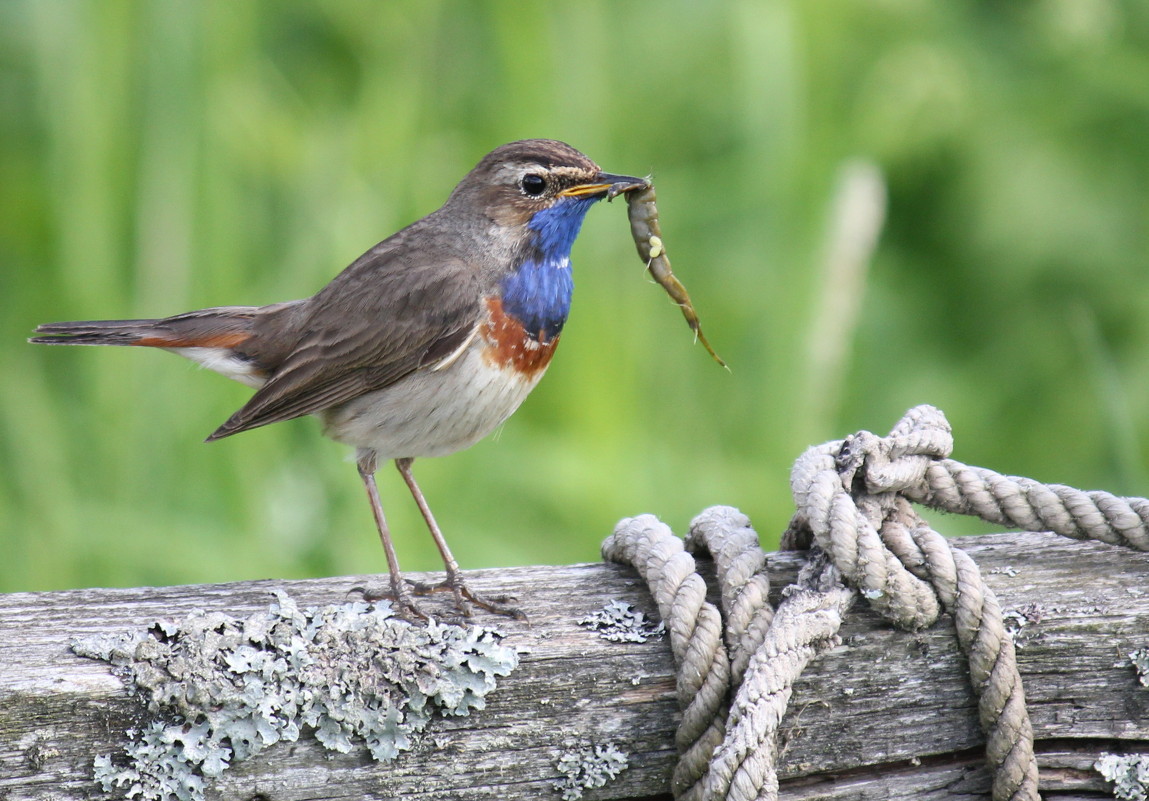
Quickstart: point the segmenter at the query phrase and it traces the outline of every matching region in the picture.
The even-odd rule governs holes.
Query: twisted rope
[[[621,521],[603,545],[604,559],[634,565],[649,585],[671,634],[672,649],[679,668],[678,696],[684,712],[677,739],[681,758],[673,778],[674,797],[694,801],[741,801],[777,799],[777,733],[795,682],[809,661],[836,643],[843,616],[859,592],[891,624],[910,631],[929,627],[946,611],[952,615],[960,648],[967,657],[993,780],[993,801],[1038,801],[1032,732],[1012,642],[1003,625],[1001,608],[973,561],[918,517],[912,503],[1023,529],[1149,550],[1149,500],[1045,484],[964,465],[948,458],[953,444],[950,426],[939,409],[921,405],[910,410],[885,438],[866,432],[809,449],[794,465],[790,482],[798,511],[783,542],[813,544],[808,562],[775,611],[769,606],[765,558],[747,518],[729,506],[707,509],[693,521],[685,544],[650,514]],[[721,613],[705,600],[706,588],[688,551],[714,557],[721,596]]]
[[[727,696],[730,684],[729,659],[722,645],[722,620],[718,610],[706,600],[706,584],[695,570],[694,558],[683,550],[683,542],[651,514],[621,521],[602,547],[604,558],[635,567],[647,583],[669,631],[672,651],[679,670],[677,678],[677,700],[684,716],[676,733],[676,744],[680,757],[672,778],[672,791],[676,798],[698,801],[703,798],[698,780],[705,774],[710,757],[725,735],[725,721],[728,705]]]

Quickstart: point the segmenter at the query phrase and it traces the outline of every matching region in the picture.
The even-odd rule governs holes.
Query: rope
[[[680,757],[672,778],[672,791],[676,798],[700,801],[698,779],[705,774],[712,752],[724,738],[730,673],[727,652],[722,646],[722,620],[718,610],[706,600],[706,584],[695,570],[694,558],[683,550],[683,542],[651,514],[622,521],[603,546],[604,558],[635,567],[648,585],[670,634],[672,652],[679,667],[676,691],[683,718],[676,733],[676,744]]]
[[[671,633],[683,719],[676,738],[681,757],[671,784],[675,797],[689,801],[767,801],[778,798],[777,733],[796,680],[809,661],[835,644],[843,616],[859,593],[892,625],[913,631],[933,625],[944,611],[951,614],[960,648],[967,657],[993,781],[993,801],[1039,801],[1032,732],[1012,641],[1004,628],[1000,606],[974,562],[917,516],[913,503],[948,512],[975,515],[992,523],[1149,551],[1149,501],[1005,476],[948,459],[953,444],[950,426],[939,409],[923,405],[910,410],[884,439],[866,431],[809,449],[794,465],[790,482],[798,511],[782,541],[790,547],[811,547],[808,561],[776,610],[769,605],[765,558],[747,518],[731,507],[712,507],[694,519],[685,544],[651,514],[621,521],[602,547],[604,559],[635,566],[648,584]],[[706,601],[706,588],[690,553],[710,556],[715,560],[722,612]]]

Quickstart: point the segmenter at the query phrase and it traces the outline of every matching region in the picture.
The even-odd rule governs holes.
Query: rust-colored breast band
[[[537,339],[530,336],[522,324],[514,317],[504,312],[501,300],[496,297],[489,297],[485,301],[489,314],[489,319],[484,325],[481,332],[488,345],[484,352],[484,357],[488,363],[503,368],[510,367],[526,377],[534,377],[548,366],[559,340],[558,335],[544,341],[542,331]]]

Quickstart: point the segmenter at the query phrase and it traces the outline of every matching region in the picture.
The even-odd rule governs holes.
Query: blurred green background
[[[735,504],[751,515],[769,545],[791,515],[787,469],[806,446],[863,428],[883,433],[913,404],[939,405],[955,426],[957,459],[1011,473],[1127,494],[1149,495],[1143,444],[1149,425],[1149,3],[1094,0],[935,3],[922,0],[830,0],[707,4],[670,0],[535,2],[89,2],[5,0],[0,15],[0,591],[333,575],[386,569],[360,484],[345,448],[321,438],[316,420],[290,421],[208,446],[200,441],[248,397],[249,390],[160,351],[34,348],[23,341],[37,322],[164,315],[212,305],[267,303],[310,295],[373,243],[435,208],[487,150],[515,138],[554,137],[573,143],[610,171],[655,175],[665,240],[729,374],[711,362],[635,255],[621,203],[593,208],[574,251],[577,295],[559,354],[540,387],[500,432],[462,454],[416,463],[416,473],[464,567],[597,560],[599,543],[620,517],[653,511],[679,531],[708,504]],[[878,166],[887,184],[886,226],[871,260],[840,257],[833,232],[842,176],[868,173],[857,162]],[[404,568],[438,569],[438,559],[398,474],[384,466],[380,483]],[[947,533],[989,530],[947,517],[938,524]]]

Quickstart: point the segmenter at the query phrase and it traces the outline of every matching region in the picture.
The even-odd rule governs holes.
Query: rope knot
[[[679,672],[678,695],[683,714],[676,741],[681,754],[671,785],[677,801],[774,801],[778,798],[777,737],[794,682],[808,661],[837,643],[838,626],[857,593],[894,625],[912,631],[934,624],[943,610],[950,613],[959,645],[967,657],[993,777],[993,801],[1039,801],[1032,732],[1012,642],[1005,628],[1001,607],[971,558],[936,532],[919,516],[913,504],[1030,530],[1046,530],[1077,539],[1093,539],[1149,552],[1149,498],[1126,498],[998,474],[949,459],[953,443],[950,425],[940,410],[923,404],[908,411],[885,438],[866,431],[808,449],[794,464],[790,482],[797,510],[785,539],[809,552],[809,560],[777,609],[770,608],[766,563],[748,519],[732,507],[713,507],[695,518],[685,545],[663,523],[648,515],[622,521],[603,547],[604,558],[634,565],[649,584],[668,628]],[[691,554],[713,556],[722,612],[707,600],[707,589]]]
[[[921,485],[931,462],[946,458],[951,454],[953,446],[952,430],[943,413],[933,406],[921,405],[908,411],[886,437],[880,437],[868,431],[861,431],[846,438],[835,456],[835,464],[845,489],[855,495],[865,494],[872,495],[896,492],[904,492]]]

